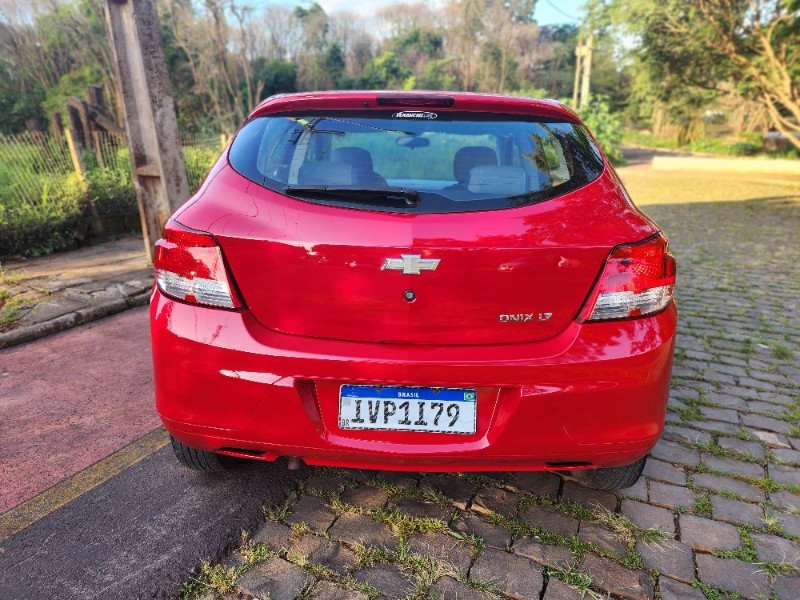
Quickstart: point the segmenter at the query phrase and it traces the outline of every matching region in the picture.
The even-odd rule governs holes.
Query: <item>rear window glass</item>
[[[270,115],[249,120],[239,132],[230,149],[229,160],[234,169],[247,178],[269,189],[308,201],[373,210],[424,213],[462,212],[516,207],[539,202],[578,189],[600,176],[603,166],[602,156],[583,127],[577,124],[510,115],[411,111],[372,111],[367,113],[337,112]],[[402,206],[381,200],[393,191],[412,195],[415,201]]]

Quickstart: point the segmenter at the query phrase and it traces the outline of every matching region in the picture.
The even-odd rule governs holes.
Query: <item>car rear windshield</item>
[[[479,211],[517,207],[540,202],[577,189],[596,179],[603,170],[602,156],[584,127],[575,123],[514,115],[416,111],[341,112],[278,114],[254,118],[243,126],[230,148],[229,159],[233,168],[248,179],[274,191],[307,201],[354,208],[395,212],[436,213]]]

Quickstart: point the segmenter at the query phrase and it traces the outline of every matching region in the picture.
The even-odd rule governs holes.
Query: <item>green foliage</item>
[[[620,164],[623,160],[620,144],[622,140],[622,123],[619,115],[611,112],[607,98],[599,96],[591,98],[586,107],[579,109],[580,116],[597,140],[601,148],[612,164]]]
[[[33,141],[27,142],[16,139],[0,143],[0,256],[17,255],[37,255],[72,248],[96,234],[90,226],[93,207],[103,223],[107,234],[131,231],[139,226],[136,194],[130,171],[129,149],[111,144],[104,153],[104,165],[100,164],[93,152],[84,152],[86,171],[85,186],[74,172],[65,172],[64,166],[56,164],[53,157],[59,147],[59,142],[45,138],[25,138]],[[196,189],[219,155],[219,137],[197,138],[183,149],[190,189]]]

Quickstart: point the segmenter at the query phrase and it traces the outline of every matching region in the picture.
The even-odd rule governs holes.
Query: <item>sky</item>
[[[570,23],[579,24],[583,13],[581,9],[586,0],[537,0],[535,12],[535,17],[539,25]],[[372,16],[376,10],[384,6],[398,3],[403,0],[317,0],[328,14],[344,10],[365,16]],[[302,5],[310,4],[309,0],[266,0],[279,4]]]

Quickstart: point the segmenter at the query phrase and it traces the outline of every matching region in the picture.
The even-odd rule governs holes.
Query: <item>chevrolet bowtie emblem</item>
[[[422,270],[433,271],[438,267],[441,259],[422,259],[420,255],[401,255],[401,258],[386,258],[381,270],[398,270],[405,274],[409,274],[420,275]]]

